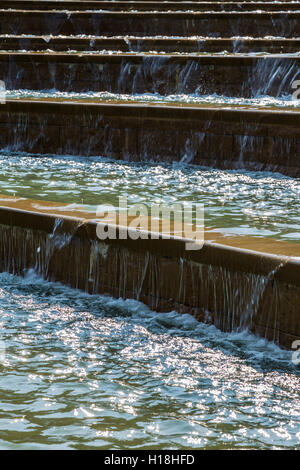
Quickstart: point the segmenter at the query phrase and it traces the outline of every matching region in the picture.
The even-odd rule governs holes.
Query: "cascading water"
[[[185,304],[189,297],[197,295],[200,297],[200,309],[195,311],[197,317],[207,323],[212,323],[223,331],[255,331],[256,326],[262,319],[262,303],[265,302],[264,296],[268,287],[272,287],[272,295],[273,301],[268,305],[272,312],[271,321],[269,317],[267,323],[268,328],[273,332],[272,340],[277,341],[278,319],[277,310],[279,305],[277,295],[278,287],[274,278],[275,274],[288,262],[288,258],[285,262],[278,261],[277,267],[270,271],[268,275],[255,275],[250,273],[236,272],[232,272],[228,269],[220,267],[204,265],[181,259],[181,272],[180,295],[183,300],[182,303]],[[192,287],[185,284],[187,279],[191,279]]]
[[[0,197],[2,206],[0,212],[0,399],[4,425],[0,424],[0,447],[108,448],[112,449],[139,448],[299,448],[299,375],[290,354],[250,332],[288,348],[299,336],[298,308],[300,295],[298,254],[299,250],[299,183],[298,140],[299,102],[292,95],[299,73],[299,12],[296,4],[217,4],[209,6],[177,5],[159,4],[154,12],[146,5],[113,4],[69,9],[60,1],[57,10],[23,11],[6,7],[0,10],[1,80],[5,80],[7,104],[0,109]],[[183,240],[100,240],[95,236],[97,204],[118,208],[118,196],[128,196],[128,203],[204,202],[208,241],[197,253],[183,251]],[[283,171],[288,177],[257,170]]]
[[[298,427],[299,423],[299,373],[290,361],[291,353],[245,333],[222,333],[215,328],[197,322],[187,315],[170,314],[157,314],[139,302],[118,300],[105,296],[90,296],[58,284],[44,282],[29,272],[25,279],[0,273],[1,309],[1,329],[5,332],[6,354],[0,375],[2,413],[5,421],[0,430],[2,449],[92,449],[114,450],[151,447],[162,449],[174,447],[182,449],[274,449],[299,449]]]
[[[251,88],[252,97],[268,95],[272,94],[271,90],[276,90],[275,96],[279,97],[285,94],[291,95],[293,90],[292,86],[295,81],[300,78],[300,69],[299,64],[290,59],[290,60],[284,60],[280,57],[270,60],[258,61],[251,71],[251,75],[249,78],[249,82],[245,84],[245,88]]]
[[[299,78],[299,66],[300,60],[298,56],[273,57],[272,55],[256,55],[246,54],[236,55],[205,54],[192,55],[183,54],[179,55],[153,54],[114,54],[110,55],[85,53],[76,54],[48,53],[34,53],[30,54],[26,52],[14,54],[10,53],[0,55],[2,78],[6,82],[8,90],[28,89],[37,90],[43,89],[64,92],[96,92],[120,94],[154,94],[158,94],[162,97],[173,95],[194,95],[199,98],[206,95],[235,96],[236,98],[251,99],[262,96],[291,98],[293,90],[292,84]],[[227,73],[228,79],[222,80]]]
[[[24,276],[28,270],[33,269],[45,279],[60,281],[74,287],[82,289],[92,294],[108,293],[121,298],[131,298],[145,302],[153,310],[164,311],[173,306],[180,313],[190,313],[200,320],[213,324],[224,331],[254,331],[266,315],[266,308],[260,308],[267,298],[268,307],[272,309],[272,317],[267,319],[267,328],[273,332],[272,340],[277,341],[277,332],[280,328],[277,312],[279,291],[275,277],[278,272],[289,260],[279,261],[276,267],[266,275],[262,275],[233,271],[225,267],[193,262],[183,258],[173,265],[173,301],[167,300],[165,292],[169,290],[168,272],[163,267],[160,257],[148,251],[140,253],[99,241],[86,240],[78,236],[78,230],[84,226],[84,222],[66,223],[61,218],[57,218],[54,223],[52,233],[48,234],[38,230],[0,225],[1,247],[1,270]],[[266,290],[272,288],[272,304],[269,295],[265,298]]]

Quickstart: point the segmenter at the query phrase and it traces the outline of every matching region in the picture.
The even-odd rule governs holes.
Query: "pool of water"
[[[75,209],[84,206],[85,210],[96,210],[98,205],[110,204],[118,208],[119,196],[127,196],[128,204],[145,203],[150,209],[150,204],[184,202],[202,203],[205,207],[205,225],[226,234],[265,237],[300,242],[300,209],[299,205],[300,181],[274,173],[218,170],[180,164],[167,165],[146,163],[130,163],[99,158],[44,156],[30,156],[23,154],[8,154],[3,151],[0,155],[0,194],[20,196],[39,200],[66,203]]]
[[[114,299],[103,296],[93,296],[53,283],[46,283],[29,271],[24,279],[4,273],[0,274],[0,379],[0,449],[72,448],[135,449],[249,448],[262,449],[300,449],[300,372],[291,360],[291,352],[279,349],[274,345],[247,333],[222,333],[214,327],[199,323],[190,316],[175,313],[156,314],[137,301]]]

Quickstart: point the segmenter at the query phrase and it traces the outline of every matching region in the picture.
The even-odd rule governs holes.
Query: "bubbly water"
[[[291,361],[293,354],[246,333],[222,333],[214,327],[199,323],[190,316],[175,313],[156,314],[137,301],[114,299],[103,296],[92,296],[52,283],[46,283],[30,273],[23,279],[5,273],[0,275],[0,318],[2,353],[0,357],[0,397],[1,405],[0,428],[0,449],[56,448],[153,449],[232,448],[278,449],[300,448],[300,372]]]
[[[170,204],[186,201],[205,204],[205,225],[227,234],[246,235],[277,238],[283,240],[300,241],[300,210],[299,206],[300,180],[274,173],[260,172],[250,172],[243,170],[223,170],[204,168],[183,164],[158,164],[115,161],[98,157],[93,158],[53,156],[29,156],[25,154],[8,154],[3,150],[0,156],[0,194],[13,195],[46,201],[52,201],[69,204],[69,209],[80,209],[95,211],[98,205],[111,204],[117,208],[120,196],[127,196],[128,204],[143,203],[147,205],[162,203]]]
[[[73,92],[63,92],[55,90],[33,91],[35,90],[6,90],[6,99],[35,99],[44,100],[42,99],[77,100],[113,101],[138,102],[173,103],[181,103],[205,105],[215,105],[224,107],[228,106],[265,107],[281,107],[295,109],[300,107],[300,99],[294,99],[292,95],[288,95],[280,97],[274,97],[267,95],[263,95],[253,98],[233,97],[215,94],[210,95],[192,94],[175,94],[164,96],[157,93],[127,94],[104,92],[83,92],[79,93]]]

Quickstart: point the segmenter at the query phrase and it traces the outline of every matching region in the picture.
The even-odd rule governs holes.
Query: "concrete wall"
[[[196,57],[186,56],[129,55],[111,55],[103,54],[91,55],[35,53],[31,54],[8,53],[0,55],[1,78],[5,83],[7,89],[52,89],[77,92],[88,91],[103,91],[115,93],[158,93],[162,95],[196,93],[204,95],[211,94],[248,98],[264,95],[274,96],[289,95],[293,93],[292,85],[295,80],[300,78],[300,58],[278,57],[274,58],[270,57],[208,56]]]
[[[182,106],[152,106],[140,104],[92,104],[22,101],[8,101],[5,105],[0,105],[0,148],[7,147],[11,150],[18,150],[36,153],[47,153],[81,155],[89,156],[98,155],[131,161],[144,161],[151,160],[159,162],[183,161],[195,164],[228,169],[243,168],[258,170],[278,171],[291,176],[300,177],[300,114],[286,111],[266,111],[235,109],[210,108]]]
[[[94,294],[106,294],[118,297],[138,299],[156,311],[165,312],[175,309],[182,313],[190,313],[200,320],[213,324],[225,331],[246,328],[289,349],[293,340],[300,338],[299,306],[300,300],[300,264],[298,260],[258,253],[207,242],[200,251],[186,251],[184,239],[158,240],[118,240],[98,241],[96,234],[96,224],[66,217],[57,218],[53,215],[36,213],[5,207],[0,207],[0,270],[23,275],[26,269],[33,268],[49,280],[58,281]]]
[[[194,13],[160,12],[156,13],[138,12],[90,12],[44,12],[24,10],[12,11],[0,11],[0,34],[65,34],[69,35],[86,34],[110,36],[127,35],[153,36],[157,35],[168,36],[209,36],[220,37],[245,36],[262,37],[266,36],[297,37],[299,32],[299,23],[300,13],[294,12],[265,12],[258,14],[254,12],[231,13],[227,12],[205,13],[207,12]]]

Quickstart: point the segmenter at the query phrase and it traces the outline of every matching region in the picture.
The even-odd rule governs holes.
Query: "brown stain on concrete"
[[[245,236],[229,236],[222,233],[218,232],[216,228],[210,228],[206,227],[204,237],[206,242],[212,242],[227,246],[256,251],[259,252],[279,255],[291,257],[300,257],[300,243],[294,243],[268,238]],[[85,221],[103,221],[103,219],[99,218],[95,212],[84,210],[84,206],[79,205],[71,209],[68,208],[69,204],[51,201],[34,200],[20,197],[12,197],[0,194],[0,207],[9,207],[24,210],[30,212],[35,212],[55,215],[58,217],[71,217]],[[120,225],[120,219],[118,214],[113,213],[111,214],[105,214],[105,223]],[[151,217],[146,218],[141,218],[143,227],[147,226],[147,230],[151,231]],[[173,221],[170,221],[170,234],[174,236],[174,226]],[[133,216],[127,216],[129,226],[136,218]],[[162,223],[160,220],[159,227],[162,232]],[[195,226],[191,226],[192,230],[195,230]]]

